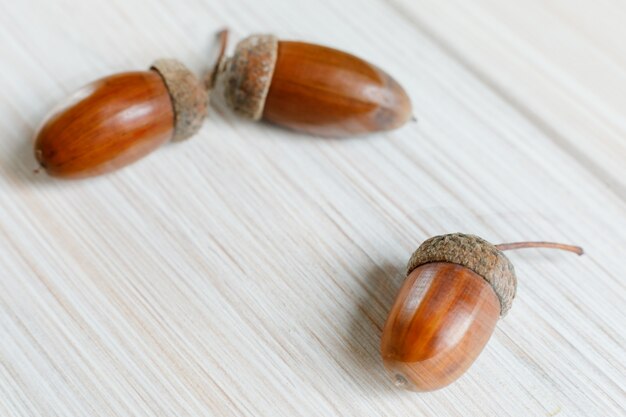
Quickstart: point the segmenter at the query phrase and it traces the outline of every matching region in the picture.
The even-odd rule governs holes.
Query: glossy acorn
[[[64,178],[82,178],[107,173],[132,163],[170,140],[181,140],[192,136],[200,127],[207,111],[207,92],[198,79],[177,60],[163,59],[155,62],[150,70],[117,74],[96,81],[84,87],[58,106],[46,119],[36,134],[34,150],[36,158],[40,165],[49,175]]]
[[[483,349],[494,330],[498,319],[508,312],[515,296],[517,281],[513,266],[502,250],[532,247],[546,247],[566,250],[582,254],[580,247],[544,242],[529,242],[494,245],[476,236],[457,233],[433,237],[424,242],[414,253],[408,263],[407,277],[397,296],[384,327],[381,344],[381,352],[385,368],[396,385],[413,391],[430,391],[442,388],[459,378],[471,365]]]
[[[375,66],[353,55],[331,48],[304,42],[282,41],[271,35],[253,35],[243,40],[237,45],[233,57],[222,60],[215,75],[215,86],[224,104],[238,115],[254,120],[263,120],[295,130],[326,137],[345,137],[395,129],[403,125],[412,117],[411,102],[403,88],[389,75]]]

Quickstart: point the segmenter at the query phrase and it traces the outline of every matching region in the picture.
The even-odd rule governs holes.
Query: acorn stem
[[[583,255],[584,251],[581,247],[573,245],[564,244],[551,242],[516,242],[514,243],[507,243],[495,245],[496,248],[501,251],[521,249],[528,248],[548,248],[562,250],[572,252],[578,255]]]
[[[218,40],[219,44],[219,51],[213,68],[208,75],[205,81],[206,86],[207,90],[211,90],[214,86],[218,72],[223,61],[228,43],[229,35],[229,29],[225,28],[217,33]]]

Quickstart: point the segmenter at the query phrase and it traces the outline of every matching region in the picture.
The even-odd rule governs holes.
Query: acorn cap
[[[501,317],[505,316],[511,307],[516,291],[517,281],[513,266],[506,256],[492,244],[477,236],[458,233],[433,237],[423,242],[410,258],[407,269],[407,275],[421,265],[434,262],[447,262],[456,264],[466,267],[484,278],[492,287],[500,301],[501,309]]]
[[[262,116],[265,103],[274,72],[278,51],[278,39],[273,35],[253,35],[239,42],[232,57],[225,60],[221,63],[216,78],[216,86],[217,94],[232,111],[241,116],[254,120],[259,120]]]
[[[173,59],[159,59],[152,64],[151,69],[155,70],[163,79],[168,90],[172,103],[175,116],[173,141],[180,141],[188,138],[194,135],[201,127],[208,110],[208,94],[205,88],[199,80],[190,70],[177,60]]]

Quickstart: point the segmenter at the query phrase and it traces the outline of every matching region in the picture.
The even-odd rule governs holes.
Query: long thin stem
[[[562,250],[572,252],[578,255],[583,255],[584,251],[581,247],[573,245],[564,244],[551,242],[516,242],[514,243],[507,243],[495,245],[497,249],[502,251],[519,249],[530,248],[548,248]]]
[[[217,33],[219,45],[219,49],[217,57],[214,65],[212,70],[210,71],[205,80],[205,85],[208,90],[210,90],[214,87],[217,75],[220,67],[224,58],[226,50],[228,43],[229,34],[229,30],[226,28]]]

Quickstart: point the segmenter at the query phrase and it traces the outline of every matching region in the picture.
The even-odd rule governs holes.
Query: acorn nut
[[[403,88],[391,77],[381,69],[353,55],[331,48],[310,43],[278,40],[274,35],[252,35],[238,43],[233,56],[222,60],[212,77],[217,93],[214,97],[219,97],[224,104],[238,115],[254,120],[263,120],[295,130],[326,137],[343,137],[390,130],[400,127],[412,117],[411,102]],[[221,40],[227,41],[225,34]]]
[[[64,178],[82,178],[107,173],[127,165],[146,155],[170,140],[181,140],[189,137],[198,131],[207,112],[207,92],[198,79],[180,62],[170,59],[162,59],[155,62],[149,71],[121,73],[100,79],[81,89],[56,108],[46,119],[36,134],[35,145],[35,156],[40,165],[49,175]]]
[[[513,266],[502,251],[511,249],[539,247],[560,249],[582,254],[582,249],[575,246],[544,242],[528,242],[494,245],[476,236],[458,233],[433,237],[425,241],[415,252],[409,260],[406,279],[397,296],[384,327],[381,344],[381,352],[385,368],[396,385],[415,391],[430,391],[444,387],[459,378],[471,365],[483,349],[494,330],[498,319],[507,313],[515,296],[517,282]]]

